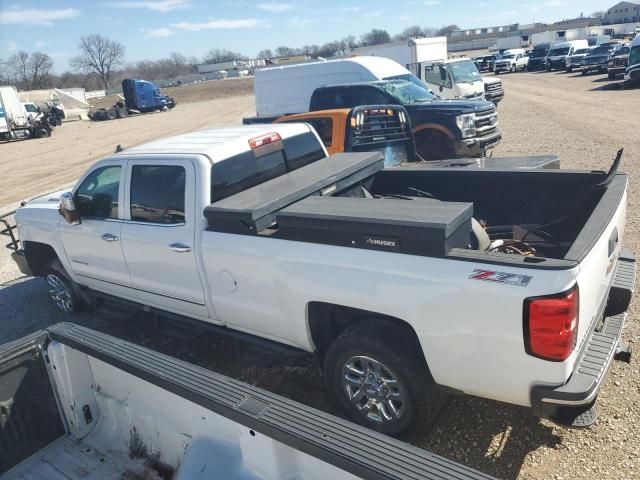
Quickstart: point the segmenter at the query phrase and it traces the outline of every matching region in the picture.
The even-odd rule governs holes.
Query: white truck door
[[[146,159],[142,160],[130,160],[128,166],[125,199],[125,218],[122,234],[122,247],[133,286],[143,302],[187,314],[208,317],[203,287],[198,270],[195,249],[196,232],[195,197],[196,182],[194,165],[189,160]]]
[[[454,85],[450,76],[445,66],[441,64],[425,64],[423,72],[423,80],[434,93],[446,99],[455,99]]]
[[[73,225],[64,221],[60,222],[60,232],[64,247],[73,272],[95,288],[97,282],[105,282],[118,285],[130,286],[130,279],[120,243],[122,224],[122,212],[123,188],[125,173],[125,167],[119,162],[105,162],[88,173],[74,192],[74,201],[81,217],[81,224]]]

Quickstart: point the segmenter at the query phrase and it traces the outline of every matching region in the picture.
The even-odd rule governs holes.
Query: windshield
[[[382,88],[402,104],[408,104],[433,101],[436,97],[427,90],[426,85],[418,80],[419,84],[410,82],[403,79],[397,80],[392,77],[385,80],[396,80],[393,81],[380,84],[381,88]]]
[[[534,48],[529,57],[536,58],[546,57],[549,50],[548,48]]]
[[[616,57],[617,56],[622,55],[627,55],[630,53],[630,49],[627,47],[621,47],[620,49],[615,52]]]
[[[606,55],[609,53],[610,47],[608,46],[601,47],[603,46],[595,48],[592,52],[591,55]]]
[[[566,55],[569,53],[570,47],[564,47],[560,48],[550,49],[549,54],[549,56],[561,56]]]
[[[515,55],[511,53],[507,53],[509,54],[504,54],[502,57],[502,59],[510,59],[515,57]]]
[[[481,76],[475,64],[472,61],[468,60],[466,61],[453,62],[448,65],[451,74],[455,82],[460,83],[472,83],[480,80]]]
[[[588,54],[590,51],[590,49],[580,49],[576,51],[575,50],[574,55],[584,54]]]
[[[640,64],[640,45],[637,45],[632,48],[630,53],[629,62],[629,66]]]
[[[405,74],[383,78],[383,80],[399,80],[408,82],[412,84],[418,88],[425,91],[424,92],[431,97],[423,101],[436,100],[437,96],[429,92],[429,88],[424,82],[414,75],[409,73],[410,74]]]

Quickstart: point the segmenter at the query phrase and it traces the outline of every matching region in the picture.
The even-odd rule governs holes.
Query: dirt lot
[[[502,478],[539,479],[607,478],[640,479],[640,358],[635,356],[630,366],[616,364],[598,401],[599,420],[596,426],[588,430],[567,430],[534,418],[527,409],[469,397],[452,397],[430,433],[422,433],[406,439],[417,445]],[[495,152],[495,156],[554,153],[560,156],[564,168],[607,169],[617,148],[626,147],[623,169],[630,174],[629,204],[626,245],[640,253],[640,185],[638,177],[640,162],[640,139],[633,127],[640,111],[640,92],[609,89],[610,82],[600,76],[589,77],[552,73],[503,75],[507,97],[498,109],[505,138]],[[267,356],[250,348],[210,334],[185,333],[181,339],[164,331],[157,332],[143,316],[126,319],[84,315],[67,318],[54,311],[44,299],[44,286],[41,280],[21,279],[4,256],[0,261],[0,281],[6,282],[0,292],[0,310],[3,314],[0,342],[15,338],[31,330],[62,320],[73,320],[151,347],[263,387],[313,406],[338,414],[327,400],[318,369],[310,358],[289,359]],[[100,124],[82,123],[62,126],[52,139],[0,146],[3,161],[7,165],[0,205],[42,191],[73,179],[94,159],[112,151],[116,144],[131,145],[156,137],[216,124],[237,123],[243,114],[251,111],[253,99],[247,96],[180,106],[173,112]],[[640,330],[640,304],[636,295],[625,336],[626,340],[636,343]]]
[[[171,97],[179,104],[199,102],[203,100],[210,100],[235,96],[249,95],[253,94],[253,78],[233,78],[222,81],[208,81],[175,87],[162,88],[163,93]],[[94,108],[102,108],[111,107],[119,98],[116,96],[107,96],[109,97],[91,99],[89,102]]]
[[[5,143],[0,143],[0,157],[6,173],[0,193],[0,206],[17,202],[25,198],[46,192],[74,181],[96,160],[114,152],[118,143],[126,148],[158,138],[216,126],[240,124],[242,117],[255,113],[253,97],[246,94],[248,87],[251,92],[251,80],[241,79],[215,82],[203,82],[192,86],[176,87],[166,90],[180,99],[185,103],[179,103],[174,110],[129,117],[125,119],[101,122],[86,121],[65,123],[54,131],[50,138]],[[240,92],[244,95],[234,96]]]

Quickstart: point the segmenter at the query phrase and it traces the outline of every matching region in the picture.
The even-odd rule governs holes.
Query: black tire
[[[75,283],[69,276],[58,259],[54,259],[47,267],[45,275],[45,280],[47,284],[48,294],[49,298],[57,309],[64,313],[70,314],[81,310],[84,304],[78,291],[78,287]]]
[[[425,160],[438,160],[454,158],[455,156],[455,151],[452,142],[447,136],[440,132],[435,130],[429,130],[426,132],[416,134],[416,149],[418,154]]]
[[[337,337],[329,347],[324,358],[324,372],[326,384],[331,395],[355,422],[379,432],[390,435],[398,435],[411,429],[427,429],[442,407],[444,395],[434,383],[417,340],[411,331],[386,320],[372,319],[360,322],[348,328]],[[348,377],[344,372],[352,372],[358,361],[380,366],[378,370],[362,366],[364,372],[372,372],[362,376],[361,388],[353,387],[354,379],[342,381]],[[381,410],[374,406],[368,412],[364,406],[375,400],[372,392],[377,388],[383,397],[380,401],[390,418],[385,420]],[[397,380],[391,387],[384,381],[379,380],[384,378]],[[347,388],[355,388],[351,395],[358,400],[350,400]],[[378,371],[378,379],[367,380]],[[388,407],[389,402],[394,402],[395,408]]]
[[[511,73],[515,73],[517,69],[517,66],[516,65],[512,65],[510,71]]]
[[[616,75],[613,73],[608,73],[608,79],[610,80],[614,80],[616,79]]]
[[[567,73],[572,73],[573,69],[573,67],[567,67],[566,70]]]
[[[582,70],[581,73],[582,76],[586,76],[587,74],[586,70]]]
[[[106,119],[111,120],[118,118],[117,117],[117,113],[115,109],[110,109],[106,110]]]
[[[120,118],[124,118],[128,116],[128,112],[126,108],[118,108],[117,111],[117,117]]]

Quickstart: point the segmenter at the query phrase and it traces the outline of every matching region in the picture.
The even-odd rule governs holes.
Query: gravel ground
[[[608,478],[623,479],[640,479],[640,411],[637,407],[640,397],[640,361],[636,356],[629,366],[616,363],[598,400],[599,422],[589,430],[568,430],[534,418],[527,409],[471,397],[452,397],[429,433],[420,433],[406,439],[414,444],[501,478],[538,479]],[[601,76],[587,77],[553,73],[503,75],[507,97],[498,109],[505,139],[495,150],[495,156],[557,153],[564,168],[607,169],[618,147],[626,147],[622,169],[630,174],[629,205],[625,245],[640,253],[638,165],[640,161],[640,138],[630,125],[640,112],[639,90],[622,90]],[[74,321],[190,361],[339,415],[326,397],[319,372],[311,357],[289,358],[265,354],[249,346],[207,333],[180,330],[180,335],[175,335],[175,326],[164,323],[158,328],[143,314],[128,318],[115,318],[100,314],[67,317],[52,309],[44,299],[45,291],[43,280],[21,278],[5,254],[0,254],[0,343],[17,338],[31,331],[59,321]],[[638,337],[640,304],[635,296],[624,338],[633,343]],[[242,101],[224,102],[224,106],[235,105],[236,111],[224,111],[228,119],[241,117],[253,100],[247,96]],[[119,143],[118,133],[132,135],[126,132],[112,132],[111,143]],[[64,161],[64,152],[59,152],[55,161]],[[184,105],[186,117],[190,106]]]

